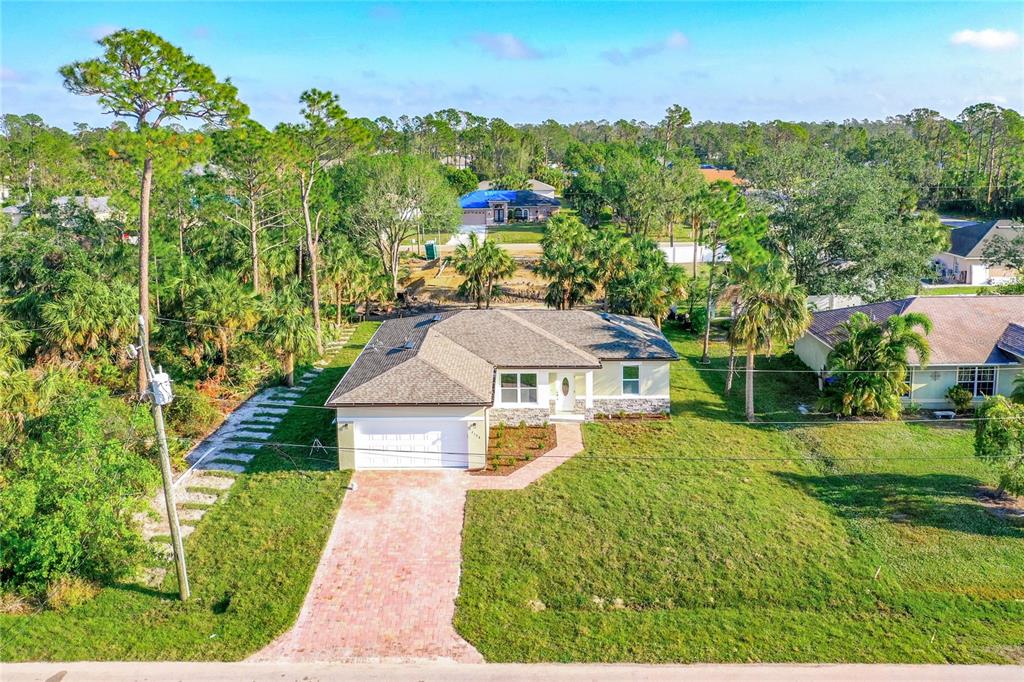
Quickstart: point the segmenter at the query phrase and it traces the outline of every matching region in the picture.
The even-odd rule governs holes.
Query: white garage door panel
[[[358,421],[356,432],[356,452],[355,465],[357,469],[468,467],[467,422],[451,420],[410,421],[390,420]]]

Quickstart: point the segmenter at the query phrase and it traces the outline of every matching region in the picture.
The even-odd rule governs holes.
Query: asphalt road
[[[1024,667],[1005,666],[883,665],[679,665],[491,664],[406,663],[356,664],[308,663],[123,663],[80,662],[58,663],[2,664],[0,678],[5,682],[81,682],[158,681],[207,682],[226,680],[240,680],[276,682],[333,680],[369,682],[396,682],[428,680],[462,681],[547,680],[573,682],[613,680],[707,682],[799,682],[825,680],[832,682],[1021,682],[1024,678]]]

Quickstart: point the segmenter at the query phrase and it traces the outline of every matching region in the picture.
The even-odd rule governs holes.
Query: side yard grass
[[[258,448],[247,472],[238,476],[226,499],[211,509],[185,544],[193,595],[189,603],[179,603],[173,569],[158,590],[130,583],[107,585],[93,601],[63,612],[48,611],[22,616],[0,616],[0,660],[240,660],[265,645],[294,623],[344,493],[349,474],[338,471],[331,446],[336,442],[331,411],[306,407],[320,406],[375,330],[376,323],[360,324],[350,341],[279,424],[269,442],[308,444],[320,437],[329,454],[311,453],[306,448]]]
[[[903,423],[818,423],[810,425],[743,424],[742,374],[731,397],[724,394],[724,346],[716,343],[711,372],[699,364],[700,344],[694,336],[669,329],[669,337],[683,358],[673,367],[671,420],[585,424],[585,451],[523,491],[471,491],[467,502],[461,587],[456,616],[457,630],[490,661],[791,662],[1024,662],[1024,530],[988,515],[973,497],[979,485],[992,482],[988,470],[972,456],[972,433],[967,429]],[[759,374],[755,392],[762,421],[805,421],[796,406],[813,401],[815,384],[808,373]],[[759,358],[759,368],[800,369],[795,357]]]
[[[487,239],[492,240],[500,244],[516,244],[539,243],[546,231],[546,222],[540,223],[514,223],[500,226],[494,225],[487,227]]]

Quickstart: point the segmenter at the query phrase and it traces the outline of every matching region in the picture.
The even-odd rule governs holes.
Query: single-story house
[[[553,186],[535,179],[529,179],[527,189],[540,195],[549,198],[555,198],[557,189]],[[485,180],[478,183],[478,190],[490,190],[494,188],[494,181]]]
[[[679,358],[658,327],[650,319],[580,310],[495,309],[454,311],[418,315],[384,321],[325,403],[336,410],[340,468],[347,469],[380,468],[482,468],[485,464],[490,425],[501,423],[539,425],[551,422],[593,420],[597,414],[637,413],[662,414],[670,411],[669,364]]]
[[[561,203],[558,199],[546,197],[530,190],[476,190],[460,197],[464,225],[482,225],[503,224],[513,221],[540,221],[548,218],[560,209]]]
[[[945,394],[952,385],[959,384],[971,391],[977,401],[996,394],[1009,395],[1013,390],[1014,379],[1024,370],[1024,296],[938,296],[934,297],[916,297],[816,312],[809,329],[795,344],[795,352],[807,366],[825,375],[824,370],[828,354],[843,337],[842,325],[856,312],[862,312],[880,322],[891,316],[914,312],[926,314],[933,322],[933,331],[926,337],[932,351],[927,367],[922,368],[916,354],[912,350],[908,356],[910,393],[903,397],[905,403],[915,403],[927,408],[937,409],[951,406]]]
[[[951,229],[951,245],[950,249],[935,256],[934,264],[938,277],[945,282],[972,285],[1003,284],[1012,281],[1020,274],[1008,268],[1000,266],[987,266],[983,259],[984,250],[992,240],[998,237],[1009,241],[1024,233],[1024,224],[1007,219],[965,224]]]

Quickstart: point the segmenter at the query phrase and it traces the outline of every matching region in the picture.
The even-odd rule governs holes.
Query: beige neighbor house
[[[989,243],[997,237],[1009,241],[1024,233],[1024,224],[1012,220],[1002,219],[988,222],[969,224],[951,229],[951,246],[949,251],[938,254],[934,259],[934,266],[938,276],[943,282],[971,285],[1003,284],[1014,280],[1019,274],[1008,268],[999,266],[987,266],[983,259],[984,252]]]
[[[463,212],[462,225],[500,225],[518,221],[535,222],[547,219],[560,209],[561,203],[558,199],[546,197],[528,190],[476,190],[460,197],[460,206]]]
[[[1024,296],[938,296],[911,298],[816,312],[808,332],[795,343],[795,351],[804,363],[825,375],[824,368],[828,354],[843,337],[842,325],[854,312],[863,312],[878,321],[910,312],[924,313],[932,320],[934,330],[927,336],[932,355],[927,367],[922,368],[915,353],[911,352],[909,360],[911,391],[903,399],[904,403],[914,403],[930,409],[941,409],[951,406],[945,394],[952,385],[959,384],[970,390],[978,403],[989,395],[1009,395],[1013,390],[1014,379],[1024,371]]]
[[[535,179],[529,179],[526,189],[542,196],[553,199],[556,195],[556,188],[553,186]],[[478,183],[478,190],[490,190],[494,189],[494,181],[485,180]]]
[[[490,426],[498,423],[540,425],[548,422],[593,420],[599,414],[635,413],[661,414],[670,411],[669,364],[679,358],[657,326],[649,319],[584,311],[491,309],[452,311],[384,321],[325,404],[336,409],[340,467],[344,469],[407,468],[482,468],[485,464]]]

